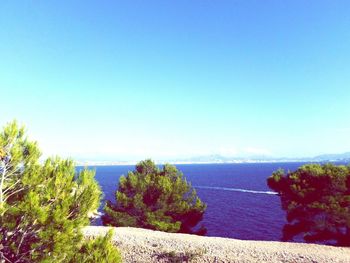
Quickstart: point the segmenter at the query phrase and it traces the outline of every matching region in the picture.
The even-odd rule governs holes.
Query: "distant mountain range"
[[[279,158],[268,156],[260,155],[245,157],[228,157],[217,154],[200,156],[193,157],[187,158],[164,160],[155,160],[156,163],[190,164],[201,163],[205,164],[206,163],[256,163],[279,162],[342,162],[350,162],[350,152],[339,154],[327,154],[319,155],[314,157],[296,158]],[[79,165],[133,165],[137,162],[129,161],[81,161],[81,160],[76,163]]]
[[[347,153],[337,154],[326,154],[317,156],[312,159],[318,160],[325,161],[350,161],[350,152],[345,152]]]
[[[259,156],[239,157],[228,157],[216,154],[215,155],[199,156],[190,158],[174,160],[173,162],[178,163],[184,162],[185,163],[233,163],[266,162],[324,162],[328,161],[335,162],[350,162],[350,152],[339,154],[327,154],[319,155],[314,157],[294,158],[286,158],[282,157],[278,158],[269,156],[262,156],[264,155]]]

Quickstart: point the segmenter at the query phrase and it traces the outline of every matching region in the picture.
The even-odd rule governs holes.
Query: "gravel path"
[[[136,228],[122,227],[115,228],[114,241],[120,250],[125,263],[138,262],[219,262],[235,262],[239,263],[250,262],[282,262],[295,263],[299,262],[328,263],[345,262],[350,263],[350,248],[336,247],[322,245],[295,243],[268,241],[249,241],[226,238],[214,237],[202,237],[194,235],[182,234],[175,234]],[[103,234],[111,228],[100,226],[89,226],[84,229],[84,235],[87,237],[92,237]]]

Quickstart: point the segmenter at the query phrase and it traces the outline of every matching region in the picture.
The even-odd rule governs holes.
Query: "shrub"
[[[72,262],[87,263],[116,263],[121,262],[121,257],[119,253],[111,242],[112,240],[113,232],[111,229],[106,236],[102,237],[98,237],[95,239],[87,240],[83,245],[72,261]]]

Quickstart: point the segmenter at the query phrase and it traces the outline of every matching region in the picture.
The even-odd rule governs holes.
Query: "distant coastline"
[[[325,154],[312,157],[296,158],[291,157],[291,158],[280,157],[262,156],[240,157],[228,157],[216,154],[215,155],[199,156],[187,158],[180,159],[158,160],[154,159],[155,163],[160,165],[168,163],[176,165],[205,164],[232,164],[255,163],[297,163],[320,162],[346,162],[350,163],[350,151],[345,153],[337,154]],[[81,159],[76,161],[77,166],[123,166],[134,165],[139,161],[110,161],[104,160],[100,161],[92,160],[85,160]]]
[[[197,161],[199,162],[191,161],[155,161],[156,164],[161,165],[169,163],[171,164],[178,165],[182,165],[203,164],[239,164],[248,163],[246,164],[255,163],[303,163],[308,161],[298,160],[233,160],[231,161]],[[96,162],[92,161],[90,162],[88,161],[84,162],[78,161],[76,162],[77,166],[130,166],[135,165],[138,163],[136,161],[120,162]]]
[[[255,163],[297,163],[320,162],[350,162],[350,151],[345,153],[337,154],[325,154],[312,157],[298,158],[273,157],[269,156],[262,156],[240,157],[228,157],[216,154],[212,155],[200,156],[179,159],[159,160],[154,160],[156,164],[162,165],[168,163],[176,165],[207,164],[232,164]],[[134,165],[139,161],[110,161],[104,160],[100,161],[92,160],[87,160],[79,159],[81,160],[76,160],[77,166],[123,166]]]
[[[336,162],[342,162],[346,163],[349,162],[350,164],[350,160],[291,160],[287,159],[289,160],[248,160],[240,161],[242,160],[221,162],[219,161],[215,162],[215,161],[202,162],[168,161],[156,161],[154,162],[158,165],[163,165],[169,163],[169,164],[178,165],[199,165],[222,164],[246,164],[269,163],[313,163]],[[133,166],[137,164],[137,161],[123,162],[85,162],[77,161],[75,166],[129,166]]]

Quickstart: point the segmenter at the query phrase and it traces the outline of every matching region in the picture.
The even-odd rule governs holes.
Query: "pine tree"
[[[286,212],[288,224],[285,225],[283,231],[283,240],[290,240],[301,234],[307,242],[335,242],[340,245],[350,245],[350,166],[327,164],[309,164],[301,167],[295,171],[285,174],[283,170],[279,170],[273,173],[268,179],[268,186],[279,193],[281,199],[282,207]]]
[[[169,232],[175,232],[205,234],[206,229],[203,226],[195,230],[195,226],[202,220],[206,205],[200,200],[195,191],[175,166],[167,164],[160,169],[150,160],[146,160],[136,164],[136,170],[120,178],[118,191],[116,193],[116,205],[109,200],[104,208],[105,214],[102,218],[104,225],[121,226],[129,226],[145,228]]]
[[[63,160],[57,157],[48,159],[43,163],[39,163],[40,152],[36,144],[28,140],[24,134],[24,128],[19,128],[16,122],[11,122],[0,134],[0,248],[0,260],[7,262],[74,262],[74,258],[84,244],[81,232],[81,227],[89,223],[89,214],[98,208],[101,191],[94,177],[94,172],[86,169],[76,173],[74,163],[70,160]]]

